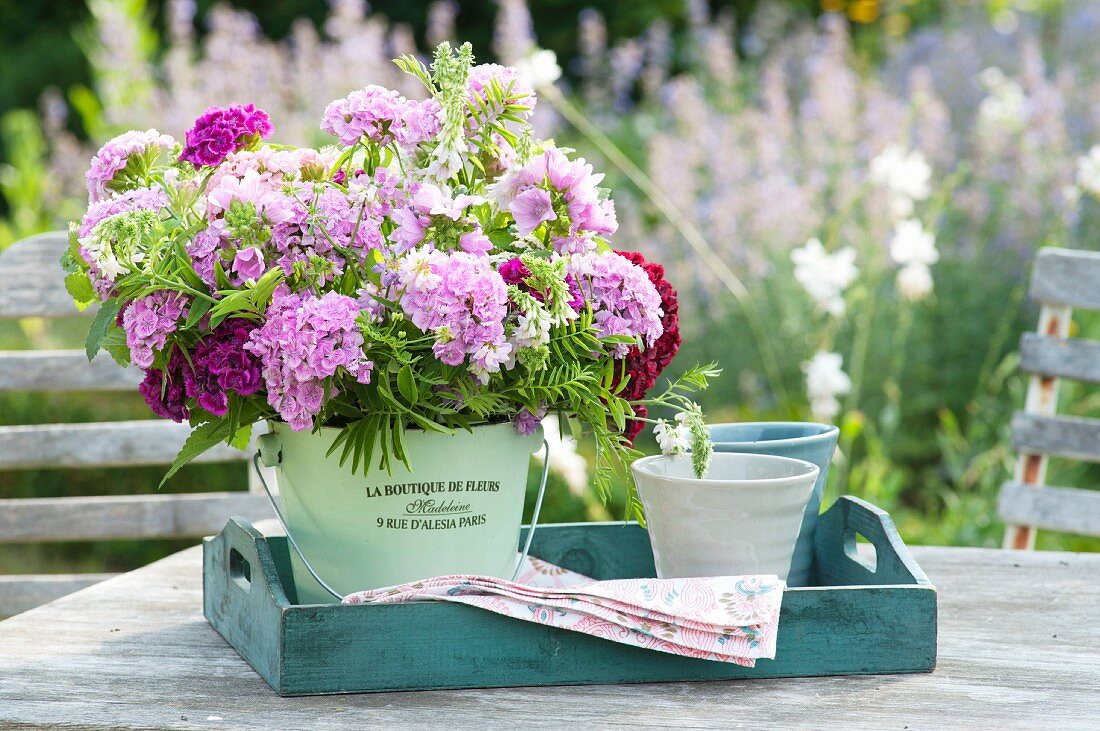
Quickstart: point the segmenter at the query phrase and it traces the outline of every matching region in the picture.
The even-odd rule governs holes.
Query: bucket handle
[[[281,463],[281,450],[274,455],[262,456],[262,445],[255,453],[251,461],[261,484],[278,521],[285,533],[289,543],[309,573],[321,587],[338,600],[342,600],[343,596],[335,590],[319,575],[305,555],[294,538],[273,494],[268,485],[260,467],[261,460],[266,467],[273,467]],[[524,567],[538,522],[548,478],[550,463],[550,446],[544,437],[543,446],[546,451],[542,473],[531,523],[523,548],[511,580],[516,580]]]

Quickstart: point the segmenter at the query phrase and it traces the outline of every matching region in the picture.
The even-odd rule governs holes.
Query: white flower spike
[[[835,317],[841,317],[845,311],[845,304],[842,296],[843,292],[858,276],[859,270],[855,265],[856,251],[851,247],[845,247],[832,254],[828,253],[818,238],[810,238],[804,247],[792,251],[791,258],[795,265],[794,276],[821,310]]]

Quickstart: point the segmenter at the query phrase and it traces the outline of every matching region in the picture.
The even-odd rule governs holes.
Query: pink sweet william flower
[[[209,107],[196,121],[185,137],[186,144],[180,156],[181,161],[190,162],[197,168],[205,166],[213,167],[219,165],[232,153],[247,148],[259,140],[267,138],[274,131],[268,114],[251,104],[245,105],[234,104],[227,107]]]
[[[86,174],[86,181],[89,194],[89,202],[94,203],[110,196],[117,174],[126,168],[134,157],[150,155],[159,150],[171,150],[177,142],[171,137],[153,129],[144,131],[133,130],[115,137],[104,144],[93,158]]]
[[[266,323],[252,332],[242,349],[259,358],[270,404],[293,429],[298,431],[310,428],[323,403],[325,381],[341,369],[361,383],[370,383],[373,364],[363,353],[364,339],[356,323],[361,307],[356,299],[334,292],[317,297],[309,293],[292,294],[284,288],[275,294]]]
[[[488,381],[490,374],[512,364],[512,347],[505,337],[504,320],[508,313],[508,295],[507,286],[500,274],[493,269],[488,257],[462,252],[447,253],[424,247],[411,253],[402,260],[399,275],[400,305],[413,323],[423,331],[436,334],[432,352],[441,361],[449,365],[460,365],[470,356],[470,372],[484,383]]]
[[[557,216],[554,212],[550,195],[547,191],[539,188],[531,188],[516,196],[510,205],[509,210],[514,216],[518,231],[521,236],[526,236],[536,229],[542,222],[556,220]]]
[[[436,136],[442,128],[442,111],[437,101],[431,99],[424,101],[409,101],[395,91],[376,85],[370,85],[362,89],[351,92],[347,97],[331,102],[326,109],[321,124],[322,130],[339,138],[343,145],[353,145],[364,137],[381,146],[386,146],[395,143],[406,148],[411,148]]]
[[[663,315],[661,295],[645,270],[628,259],[613,252],[574,254],[568,259],[567,270],[575,279],[581,295],[594,314],[597,333],[602,337],[613,335],[639,336],[645,348],[654,344],[663,333]],[[611,348],[615,357],[625,357],[631,348],[625,344],[617,344]]]
[[[146,370],[152,366],[156,354],[166,346],[168,336],[176,331],[179,320],[187,314],[187,299],[181,294],[162,290],[135,300],[126,308],[121,317],[121,324],[125,332],[132,363]]]

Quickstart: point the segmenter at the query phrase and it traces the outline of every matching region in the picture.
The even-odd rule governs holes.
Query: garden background
[[[1100,238],[1100,152],[1087,156],[1100,137],[1100,3],[1063,0],[701,2],[696,0],[504,0],[477,2],[246,1],[56,0],[27,4],[5,0],[0,12],[0,246],[79,217],[84,199],[83,171],[98,144],[124,129],[155,127],[178,137],[206,105],[253,101],[271,113],[278,142],[309,144],[321,137],[318,122],[326,102],[372,82],[411,91],[389,59],[448,40],[470,40],[479,59],[515,63],[541,48],[553,50],[565,74],[539,107],[535,126],[608,171],[622,225],[614,243],[663,262],[680,293],[684,345],[674,366],[715,359],[725,373],[701,399],[710,421],[828,418],[842,427],[841,446],[826,496],[853,493],[889,510],[909,543],[996,546],[1003,532],[993,510],[999,486],[1012,472],[1008,427],[1012,412],[1022,405],[1025,380],[1016,373],[1016,342],[1038,315],[1025,298],[1030,262],[1040,245],[1095,249]],[[129,569],[189,543],[153,542],[4,547],[0,572]],[[88,471],[0,472],[0,498],[148,492],[160,481],[160,467]],[[0,393],[0,425],[153,417],[138,397]],[[543,516],[551,521],[621,518],[622,502],[603,505],[583,483],[588,444],[561,448]],[[80,347],[86,322],[0,322],[0,348]],[[187,466],[165,488],[175,491],[244,489],[244,467]],[[1100,415],[1100,395],[1066,383],[1061,410],[1074,415]],[[1088,487],[1097,470],[1053,460],[1050,483]],[[1039,548],[1100,550],[1100,541],[1041,533]],[[1100,337],[1100,319],[1076,318],[1074,333]]]

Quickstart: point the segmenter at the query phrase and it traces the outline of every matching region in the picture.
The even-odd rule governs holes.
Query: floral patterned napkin
[[[597,581],[531,556],[515,582],[484,576],[462,575],[444,576],[351,594],[343,599],[344,604],[378,604],[420,601],[448,601],[482,608],[506,616],[571,630],[625,644],[684,656],[732,663],[752,667],[758,658],[774,659],[781,600],[785,584],[774,575],[671,579],[646,578]]]

